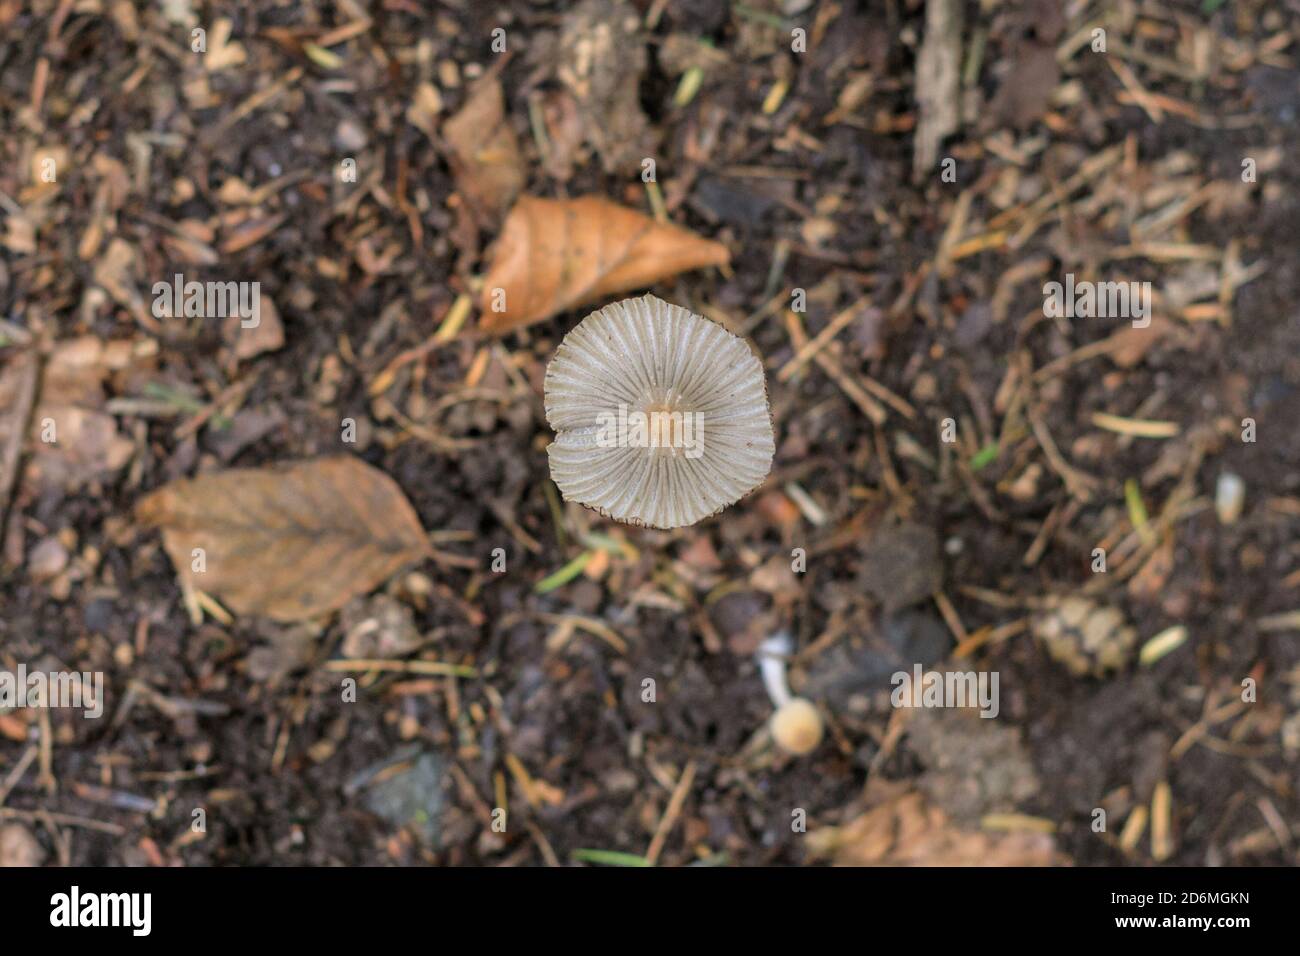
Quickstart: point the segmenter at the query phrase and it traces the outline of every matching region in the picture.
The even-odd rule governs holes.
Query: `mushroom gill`
[[[547,448],[551,475],[566,500],[574,500],[616,520],[663,529],[690,525],[727,507],[758,486],[768,475],[775,449],[763,367],[746,343],[715,323],[650,295],[611,304],[589,315],[565,336],[547,370],[544,386],[546,416],[557,437]]]

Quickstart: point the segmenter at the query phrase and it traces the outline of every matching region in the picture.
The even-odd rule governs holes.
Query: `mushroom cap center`
[[[680,395],[667,394],[645,403],[641,409],[645,417],[649,447],[660,452],[675,455],[688,446],[693,446],[700,430],[698,417]]]

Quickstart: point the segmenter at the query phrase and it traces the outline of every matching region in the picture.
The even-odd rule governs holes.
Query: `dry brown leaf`
[[[208,40],[208,51],[204,59],[204,64],[209,72],[215,72],[242,65],[247,61],[247,54],[242,44],[230,40],[232,33],[232,23],[230,19],[223,18],[216,21],[211,30]]]
[[[1048,108],[1051,96],[1060,81],[1060,67],[1056,58],[1056,44],[1024,42],[1009,57],[1011,68],[988,107],[988,112],[997,122],[1006,124],[1018,129],[1027,129],[1043,117]]]
[[[584,141],[584,130],[576,99],[567,91],[555,90],[536,94],[547,133],[547,147],[544,160],[548,175],[561,182],[567,182],[572,176],[576,164],[580,162],[580,154]]]
[[[1148,326],[1143,327],[1127,326],[1110,336],[1107,341],[1110,347],[1110,357],[1118,367],[1127,369],[1135,366],[1141,362],[1151,348],[1158,344],[1173,331],[1173,323],[1165,318],[1153,317]]]
[[[405,114],[407,121],[420,130],[431,139],[435,138],[438,115],[442,112],[443,104],[440,92],[430,83],[426,82],[418,85]]]
[[[95,283],[106,291],[113,300],[136,316],[149,314],[137,285],[140,273],[139,258],[134,248],[122,238],[113,238],[96,264],[93,273]]]
[[[564,201],[522,196],[508,215],[482,290],[483,330],[497,335],[537,322],[574,306],[616,293],[647,286],[661,279],[686,270],[728,263],[729,253],[724,245],[592,195]]]
[[[0,243],[16,256],[33,255],[37,250],[36,237],[37,225],[33,217],[25,213],[9,214],[6,220],[6,233]]]
[[[843,826],[825,828],[809,833],[808,839],[813,856],[830,857],[837,866],[1039,866],[1068,865],[1068,858],[1057,850],[1054,839],[1050,834],[1034,830],[986,831],[967,830],[954,826],[939,808],[929,803],[922,794],[914,791],[894,794]]]
[[[280,349],[284,343],[284,331],[277,309],[271,297],[264,293],[259,293],[258,322],[255,326],[244,327],[244,317],[237,314],[229,316],[222,323],[222,334],[236,360],[242,361],[263,353]]]
[[[476,85],[461,110],[444,124],[443,133],[452,151],[450,159],[460,191],[469,204],[479,225],[484,228],[498,222],[525,184],[525,174],[516,136],[506,117],[501,85],[495,77],[488,76]]]
[[[644,157],[654,155],[655,134],[640,104],[640,84],[648,62],[645,38],[636,8],[626,0],[583,0],[564,14],[554,60],[558,79],[573,96],[586,140],[594,147],[607,174],[638,167]]]
[[[27,475],[41,487],[72,489],[88,482],[109,476],[128,461],[135,447],[131,441],[119,434],[116,418],[104,410],[106,400],[104,385],[112,373],[124,373],[148,360],[150,347],[122,340],[106,343],[93,336],[84,336],[57,343],[42,370],[39,397],[29,423],[28,447],[31,452]],[[15,403],[18,361],[0,373],[0,408],[9,408]],[[16,423],[0,421],[0,435],[7,433]]]
[[[135,511],[141,524],[161,529],[164,546],[183,583],[215,596],[237,614],[262,615],[281,621],[301,620],[336,610],[353,597],[368,592],[428,551],[426,537],[413,508],[392,478],[354,457],[333,457],[262,468],[230,470],[169,483],[140,501]],[[202,549],[203,570],[197,571],[195,549]]]

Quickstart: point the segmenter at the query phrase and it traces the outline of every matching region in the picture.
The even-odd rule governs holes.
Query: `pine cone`
[[[1051,598],[1032,623],[1032,631],[1053,659],[1062,664],[1075,676],[1102,677],[1127,665],[1137,641],[1137,632],[1126,623],[1122,612],[1113,607],[1103,607],[1086,598],[1073,596]]]

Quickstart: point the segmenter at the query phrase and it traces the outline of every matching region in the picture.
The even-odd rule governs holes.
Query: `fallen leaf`
[[[140,272],[138,257],[133,247],[122,238],[114,238],[96,264],[93,273],[95,283],[105,290],[119,305],[137,316],[147,314],[137,283]]]
[[[508,215],[482,290],[483,330],[497,335],[537,322],[584,302],[649,285],[665,277],[691,269],[728,263],[729,253],[724,245],[592,195],[564,201],[522,196]]]
[[[30,185],[19,194],[20,203],[25,206],[47,199],[58,193],[62,186],[62,181],[69,164],[69,153],[67,148],[60,144],[37,147],[32,153],[30,159],[29,181]]]
[[[1056,60],[1056,45],[1026,42],[1019,47],[1011,57],[1011,67],[989,106],[989,112],[998,122],[1013,126],[1017,129],[1026,129],[1038,121],[1047,111],[1052,93],[1060,82],[1060,66]]]
[[[0,243],[16,256],[33,255],[36,251],[36,225],[33,218],[21,212],[8,214],[6,221],[6,234]]]
[[[1015,829],[990,832],[963,829],[953,825],[945,814],[918,792],[903,792],[891,796],[843,826],[822,828],[808,834],[809,849],[815,857],[828,857],[838,866],[1041,866],[1067,865],[1069,861],[1058,849],[1051,834],[1032,829]]]
[[[134,450],[133,442],[119,434],[116,419],[104,410],[106,400],[104,385],[111,372],[128,373],[132,366],[148,361],[147,348],[125,340],[105,343],[92,335],[58,342],[49,357],[42,372],[39,397],[30,420],[28,443],[31,454],[29,476],[41,487],[71,489],[112,474],[124,465]],[[0,408],[10,408],[16,400],[18,361],[0,372]],[[0,422],[0,434],[14,426]]]
[[[1113,334],[1106,340],[1112,361],[1121,368],[1131,368],[1141,362],[1151,348],[1158,344],[1171,333],[1173,323],[1166,319],[1153,317],[1147,327],[1135,327],[1130,325]]]
[[[576,102],[586,140],[594,147],[607,174],[638,167],[642,159],[653,154],[654,133],[640,103],[640,83],[648,62],[645,39],[637,9],[626,0],[582,0],[563,16],[555,57],[556,75]]]
[[[239,615],[262,615],[281,621],[302,620],[338,609],[354,596],[363,595],[427,552],[427,540],[413,508],[392,478],[354,457],[333,457],[253,469],[235,469],[172,482],[147,496],[135,508],[141,524],[161,529],[164,546],[183,583],[214,596]]]
[[[544,160],[549,175],[561,182],[568,182],[580,157],[580,151],[584,142],[584,131],[576,100],[567,91],[556,90],[537,94],[547,136],[547,147]]]
[[[244,64],[247,59],[247,54],[242,44],[230,41],[232,30],[232,21],[226,18],[215,21],[208,39],[208,50],[205,60],[205,65],[208,71],[213,72]]]
[[[408,122],[423,132],[432,140],[435,136],[438,115],[442,112],[443,104],[441,95],[437,88],[426,81],[418,86],[406,111],[405,115]]]
[[[792,527],[800,520],[801,513],[796,505],[786,496],[777,490],[761,495],[757,501],[757,508],[768,522],[781,528]]]
[[[256,198],[253,189],[239,177],[231,176],[224,180],[221,186],[217,191],[216,198],[222,203],[228,205],[256,205]]]
[[[222,330],[223,338],[231,348],[234,358],[242,361],[262,353],[279,350],[284,344],[283,326],[273,301],[269,295],[259,292],[259,302],[257,312],[258,324],[245,327],[244,318],[238,314],[230,315],[223,321]]]
[[[444,136],[452,151],[451,163],[460,191],[469,204],[480,227],[487,227],[499,222],[524,185],[525,174],[516,136],[506,117],[501,85],[495,77],[486,77],[475,86],[461,110],[443,125]]]

